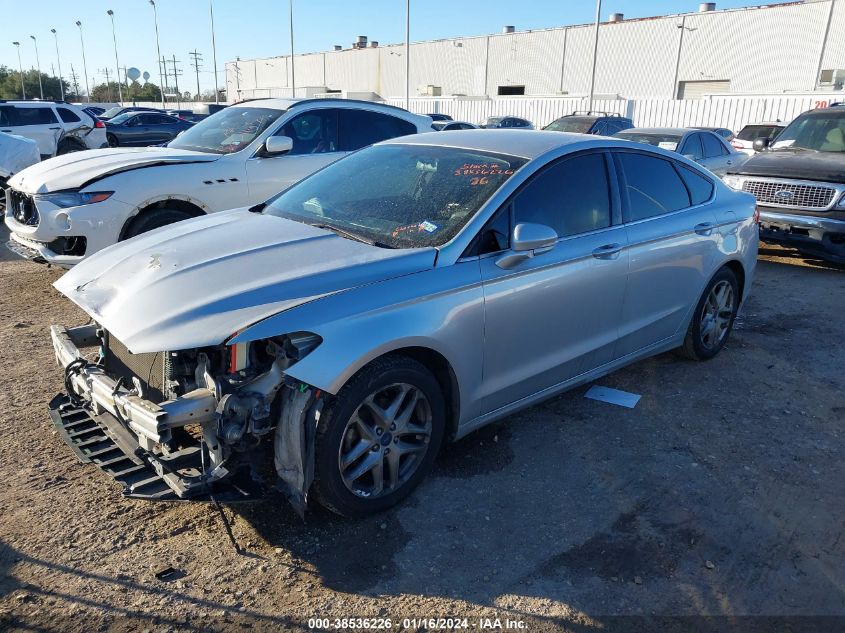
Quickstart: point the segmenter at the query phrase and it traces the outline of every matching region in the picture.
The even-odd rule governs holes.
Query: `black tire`
[[[62,155],[74,152],[81,151],[88,149],[82,142],[77,139],[64,139],[57,145],[57,155]]]
[[[117,138],[115,135],[111,134],[107,134],[107,138],[108,146],[111,147],[119,147],[119,143]]]
[[[187,212],[175,209],[161,208],[144,212],[132,219],[129,224],[122,238],[123,240],[128,239],[149,231],[177,222],[194,217]]]
[[[403,356],[388,356],[375,361],[357,373],[340,391],[329,407],[322,412],[318,426],[315,443],[315,477],[313,492],[319,503],[334,512],[344,516],[360,516],[378,512],[393,506],[410,494],[430,470],[443,439],[446,422],[446,407],[440,386],[429,370],[417,361]],[[340,463],[340,454],[350,418],[369,395],[399,383],[411,385],[424,395],[429,407],[431,430],[424,452],[406,481],[378,496],[366,498],[353,492],[344,481]],[[385,449],[379,448],[376,453],[390,448],[390,439]]]
[[[681,351],[688,358],[699,361],[709,360],[716,356],[726,344],[732,330],[741,298],[739,294],[739,285],[735,275],[728,267],[723,267],[715,274],[706,287],[695,308]],[[729,317],[726,309],[721,310],[720,319],[727,319],[727,325],[716,341],[711,339],[708,344],[708,338],[702,327],[706,316],[705,311],[711,312],[713,306],[709,301],[711,293],[716,287],[727,283],[732,294],[732,299]]]

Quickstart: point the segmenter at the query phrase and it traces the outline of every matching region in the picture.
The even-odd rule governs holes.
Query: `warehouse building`
[[[845,0],[808,0],[719,11],[713,3],[703,3],[691,13],[628,20],[614,13],[599,28],[595,92],[603,98],[695,99],[707,94],[768,94],[842,90],[845,78]],[[593,59],[594,25],[584,24],[521,32],[507,25],[500,34],[411,43],[410,52],[410,90],[412,96],[464,96],[469,97],[583,95],[589,91]],[[405,94],[405,44],[384,45],[360,35],[351,47],[335,46],[335,50],[294,56],[297,98],[329,93],[368,98],[391,98]],[[230,100],[271,96],[291,96],[291,56],[257,59],[239,59],[226,64],[227,89]]]

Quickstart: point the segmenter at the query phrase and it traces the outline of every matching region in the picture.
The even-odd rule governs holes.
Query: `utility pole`
[[[169,83],[169,76],[167,68],[167,62],[165,57],[161,56],[159,60],[159,71],[161,75],[162,81],[162,96],[163,102],[166,101],[166,94],[170,92]]]
[[[56,29],[50,29],[54,36],[56,49],[56,50],[59,73],[60,90],[61,100],[64,101],[65,99],[64,95],[62,74],[61,67],[61,58],[59,50],[57,35]]]
[[[154,17],[157,53],[158,58],[162,58],[159,43],[159,35],[157,21],[157,12],[155,2],[154,0],[149,0],[149,1],[153,8],[154,12]],[[162,110],[165,106],[165,95],[164,77],[162,73],[162,68],[161,61],[159,59],[160,93]]]
[[[99,70],[99,72],[104,75],[106,79],[107,93],[108,101],[111,102],[111,98],[112,96],[110,82],[109,77],[110,73],[108,68]]]
[[[74,86],[75,94],[78,98],[80,96],[78,80],[79,76],[75,71],[71,63],[71,76],[72,82]]]
[[[183,72],[177,68],[177,63],[180,63],[173,54],[172,60],[168,60],[172,65],[172,73],[174,80],[175,89],[177,96],[177,109],[181,109],[181,95],[178,84],[178,76]]]
[[[596,14],[594,28],[593,54],[588,107],[588,111],[592,111],[594,98],[595,83],[597,59],[599,32],[601,5],[601,0],[597,0],[596,5]]]
[[[12,43],[17,49],[18,56],[19,60],[19,70],[21,83],[22,95],[22,99],[26,101],[26,95],[24,83],[24,75],[21,61],[20,52],[20,42],[16,41]]]
[[[405,43],[405,109],[410,111],[410,16],[411,4],[410,0],[407,0],[406,5],[406,20]]]
[[[293,0],[289,0],[290,28],[291,63],[291,92],[292,90],[291,98],[296,98],[295,93],[295,72],[294,42],[293,11]]]
[[[209,4],[211,21],[212,46],[213,50],[214,82],[215,80],[215,104],[219,103],[219,92],[217,70],[217,66],[216,45],[214,27],[213,0],[209,0]]]
[[[44,100],[43,85],[42,83],[40,61],[38,53],[37,40],[34,35],[28,36],[33,40],[35,48],[38,71],[38,75],[40,94],[41,100]]]
[[[107,12],[111,19],[113,35],[114,50],[117,72],[117,82],[119,95],[119,99],[122,106],[123,102],[122,87],[121,88],[119,73],[120,66],[119,65],[118,53],[116,41],[116,35],[114,19],[114,13],[110,8]]]
[[[84,42],[83,38],[82,29],[82,25],[81,21],[76,21],[76,25],[79,27],[81,48],[82,49],[83,63],[83,67],[85,79],[86,90],[87,98],[87,102],[91,103],[90,102],[90,90],[88,81],[87,64],[85,56]]]
[[[203,62],[202,54],[198,53],[196,49],[188,54],[192,57],[193,61],[191,65],[194,67],[196,75],[197,93],[196,92],[198,102],[201,99],[200,94],[200,85],[199,76],[200,62]]]

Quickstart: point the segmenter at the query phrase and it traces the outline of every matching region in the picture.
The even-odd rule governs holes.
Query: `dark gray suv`
[[[566,115],[557,119],[542,129],[549,131],[569,132],[607,136],[611,136],[620,131],[634,127],[632,120],[613,113],[590,111],[577,111],[570,115]]]

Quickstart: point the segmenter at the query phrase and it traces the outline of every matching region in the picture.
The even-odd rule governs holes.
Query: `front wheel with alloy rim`
[[[321,416],[317,432],[315,463],[316,467],[314,491],[321,503],[337,513],[348,516],[362,515],[383,510],[399,502],[415,488],[431,467],[442,440],[445,426],[445,404],[438,381],[423,365],[407,357],[397,356],[377,360],[362,370],[341,390],[333,403]]]
[[[726,343],[731,332],[740,302],[739,287],[735,274],[728,267],[722,267],[707,285],[697,305],[683,344],[683,351],[686,356],[694,360],[707,360],[716,356]]]

